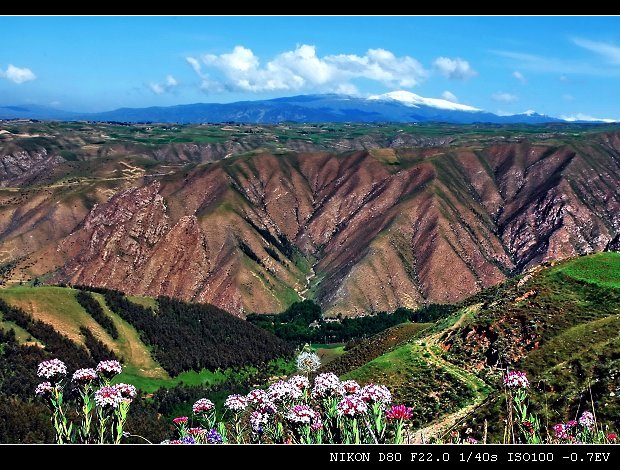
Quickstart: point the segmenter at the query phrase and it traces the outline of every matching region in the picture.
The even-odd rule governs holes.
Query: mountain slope
[[[419,127],[366,126],[315,128],[309,126],[148,128],[142,126],[72,125],[70,132],[46,123],[34,127],[56,135],[38,143],[23,138],[8,141],[30,156],[45,152],[62,159],[33,181],[0,190],[0,255],[5,264],[0,271],[8,283],[40,277],[51,283],[67,282],[113,288],[140,295],[166,295],[188,300],[212,303],[236,314],[284,311],[295,300],[314,298],[331,314],[357,315],[435,302],[455,302],[542,261],[615,248],[620,231],[620,134],[616,131],[596,133],[590,128],[570,127],[506,128],[437,126]],[[226,139],[241,146],[265,144],[232,154],[183,151],[164,142],[186,136],[190,139]],[[277,146],[286,141],[312,138],[312,151],[291,151]],[[350,151],[334,152],[342,144]]]
[[[417,427],[424,427],[425,438],[447,436],[451,428],[474,428],[474,437],[479,439],[483,433],[483,420],[488,419],[490,436],[503,433],[501,417],[505,414],[501,371],[507,368],[527,371],[532,388],[530,395],[533,409],[551,424],[574,417],[578,410],[591,409],[594,401],[599,422],[616,426],[620,407],[617,379],[620,362],[620,270],[620,253],[602,253],[535,267],[523,275],[480,293],[464,302],[460,310],[356,369],[348,372],[345,378],[386,383],[397,398],[413,406]],[[369,353],[354,348],[326,367],[336,367],[340,364],[357,364]],[[385,332],[367,342],[380,342]]]

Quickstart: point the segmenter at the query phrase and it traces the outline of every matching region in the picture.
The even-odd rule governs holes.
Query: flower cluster
[[[565,439],[569,436],[566,430],[566,426],[562,423],[557,424],[553,426],[554,433],[556,438],[561,439]]]
[[[288,381],[289,384],[294,387],[302,391],[307,389],[310,387],[310,383],[308,379],[304,376],[299,375],[295,375],[291,377],[290,377]]]
[[[386,418],[389,420],[410,420],[412,416],[412,409],[403,405],[398,405],[396,406],[392,406],[386,413]]]
[[[359,397],[355,395],[346,396],[338,403],[337,408],[339,416],[355,417],[367,414],[368,408],[364,400]]]
[[[268,401],[267,393],[263,390],[259,389],[254,389],[248,393],[246,397],[248,403],[255,406],[259,406]]]
[[[67,374],[67,369],[65,363],[58,359],[52,359],[41,362],[38,366],[37,373],[38,377],[44,378],[49,380],[58,379]]]
[[[296,405],[292,406],[286,416],[288,420],[295,424],[311,424],[318,416],[320,419],[320,415],[309,406],[304,404]]]
[[[383,385],[370,384],[363,387],[358,393],[361,399],[370,404],[378,403],[383,406],[387,406],[391,401],[391,392]]]
[[[44,397],[51,395],[51,394],[53,390],[53,385],[49,382],[46,381],[41,383],[37,386],[35,390],[35,394],[39,396]]]
[[[122,365],[118,361],[114,360],[107,360],[99,362],[96,368],[96,372],[102,376],[108,378],[110,378],[121,373],[122,371]]]
[[[246,397],[238,394],[234,394],[229,396],[228,396],[224,403],[225,407],[234,412],[239,412],[245,410],[248,405],[248,401]]]
[[[84,384],[92,382],[98,378],[97,373],[95,370],[96,369],[88,368],[77,369],[73,374],[72,379],[74,383]]]
[[[311,424],[310,428],[313,432],[317,432],[323,428],[323,423],[320,419],[320,416],[319,416],[316,421]]]
[[[193,413],[196,414],[205,413],[210,411],[214,409],[215,407],[214,403],[210,400],[205,398],[202,398],[195,402],[192,408]]]
[[[206,442],[209,444],[219,444],[223,443],[223,439],[221,435],[214,429],[212,429],[206,433]]]
[[[302,396],[302,392],[298,387],[294,386],[287,382],[282,381],[278,381],[270,386],[267,391],[267,395],[270,401],[277,402],[287,400],[294,400]]]
[[[269,415],[259,410],[256,410],[251,413],[250,418],[250,423],[251,427],[254,432],[262,432],[264,427],[268,422]]]
[[[121,393],[115,386],[104,386],[95,392],[95,396],[94,398],[95,402],[99,407],[104,408],[108,407],[113,408],[117,408],[123,400]]]
[[[182,417],[177,417],[172,420],[174,424],[186,424],[188,421],[188,417],[186,416],[180,416]]]
[[[114,386],[124,399],[131,401],[137,396],[137,391],[135,386],[129,384],[123,383],[119,383]]]
[[[504,378],[504,384],[507,388],[518,389],[525,389],[529,388],[529,382],[526,373],[522,371],[509,371]]]
[[[308,374],[317,371],[321,365],[321,361],[319,357],[316,353],[304,351],[305,352],[301,352],[297,358],[297,368],[300,372]]]
[[[332,396],[341,396],[345,394],[344,388],[338,377],[332,373],[324,373],[317,376],[312,391],[312,396],[315,398],[326,398]]]
[[[617,440],[618,439],[617,434],[613,433],[608,433],[606,436],[607,440],[612,443],[615,443]]]
[[[354,380],[347,380],[342,382],[342,386],[343,386],[346,393],[351,394],[356,394],[361,388],[359,384]]]
[[[594,416],[591,412],[587,411],[584,411],[581,416],[580,416],[578,421],[580,425],[587,429],[589,429],[593,428],[595,424],[595,420]]]

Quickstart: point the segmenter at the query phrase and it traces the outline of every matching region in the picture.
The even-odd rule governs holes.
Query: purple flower
[[[342,382],[342,384],[347,394],[356,394],[360,389],[361,388],[359,384],[354,380],[347,380]]]
[[[290,377],[288,381],[289,384],[297,388],[302,391],[309,388],[310,386],[309,379],[304,376],[299,375],[295,375],[291,377]]]
[[[529,382],[526,373],[522,371],[509,371],[504,378],[504,385],[508,388],[518,389],[521,388],[525,389],[529,388]]]
[[[249,404],[256,406],[263,404],[266,401],[268,401],[267,393],[263,390],[259,389],[254,389],[248,393],[246,397]]]
[[[578,420],[580,425],[588,429],[591,429],[595,424],[595,420],[594,416],[591,412],[587,411],[584,411]]]
[[[225,407],[234,412],[239,412],[245,410],[248,405],[248,401],[245,396],[235,394],[228,396],[224,403]]]
[[[97,373],[104,377],[110,378],[121,373],[122,371],[122,365],[118,361],[114,360],[108,360],[99,362],[96,368]]]
[[[327,398],[333,396],[342,396],[345,394],[345,390],[339,378],[334,373],[323,373],[316,377],[312,391],[312,396],[315,398]]]
[[[73,374],[72,380],[77,383],[85,384],[93,381],[98,378],[97,374],[95,370],[91,368],[85,368],[76,370]]]
[[[411,419],[412,415],[412,409],[401,404],[397,406],[392,406],[390,410],[387,411],[386,416],[387,419],[392,421],[397,420],[407,420]]]
[[[192,408],[194,414],[206,413],[214,409],[215,407],[214,403],[210,400],[205,398],[202,398],[195,402]]]
[[[124,400],[120,392],[115,387],[111,386],[106,386],[101,388],[95,392],[95,403],[100,407],[104,408],[106,407],[117,408],[122,401]]]
[[[311,424],[310,428],[313,432],[317,432],[323,428],[323,424],[319,417],[319,420]]]
[[[136,397],[137,393],[137,392],[136,388],[132,385],[124,383],[119,383],[113,386],[116,388],[124,399],[131,401],[132,400]]]
[[[250,423],[251,427],[254,432],[262,432],[264,425],[266,425],[268,421],[268,417],[269,415],[258,410],[255,411],[250,414]]]
[[[359,397],[354,395],[352,396],[346,396],[338,403],[337,408],[338,413],[340,416],[355,417],[359,415],[363,415],[367,413],[367,404]]]
[[[196,442],[192,436],[185,436],[184,438],[183,436],[182,443],[185,444],[195,444]]]
[[[384,407],[388,405],[391,401],[391,394],[389,390],[383,385],[370,384],[363,387],[358,393],[359,397],[367,403],[371,404],[376,403],[380,404]]]
[[[290,408],[289,412],[287,413],[286,418],[290,421],[295,424],[311,424],[317,415],[317,414],[312,408],[304,404],[296,405]]]
[[[270,386],[267,391],[267,395],[270,400],[274,402],[284,401],[289,399],[294,400],[302,396],[302,391],[298,388],[294,386],[287,382],[282,381],[278,381]]]
[[[223,439],[221,435],[214,429],[211,429],[206,435],[206,442],[209,444],[219,444],[223,443]]]
[[[43,382],[38,385],[37,386],[35,390],[35,394],[42,397],[46,397],[50,395],[52,395],[51,394],[53,390],[53,385],[49,382]]]
[[[38,366],[37,373],[38,377],[44,378],[50,380],[54,379],[58,379],[62,376],[66,375],[67,371],[66,365],[61,360],[57,359],[52,359],[41,362]]]
[[[567,430],[565,425],[561,423],[559,423],[553,426],[555,437],[559,439],[564,440],[568,439],[568,435]]]

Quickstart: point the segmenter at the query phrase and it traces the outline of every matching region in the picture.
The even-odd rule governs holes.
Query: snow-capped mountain
[[[139,122],[209,123],[228,122],[252,123],[306,122],[426,122],[471,123],[531,123],[562,122],[562,120],[530,111],[520,114],[500,116],[475,107],[438,98],[428,98],[406,91],[394,91],[388,93],[371,96],[367,98],[333,94],[303,95],[265,100],[224,103],[202,103],[164,107],[134,108],[125,108],[99,113],[76,113],[38,106],[0,106],[0,119],[29,118],[40,119]]]
[[[401,90],[378,95],[373,95],[367,98],[371,100],[389,101],[390,100],[399,102],[404,104],[407,106],[416,107],[425,106],[445,110],[472,112],[478,112],[483,110],[471,106],[453,102],[444,99],[430,98],[426,98],[410,92]]]

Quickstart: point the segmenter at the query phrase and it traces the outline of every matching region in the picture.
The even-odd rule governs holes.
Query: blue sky
[[[32,103],[79,111],[102,111],[126,106],[137,107],[202,102],[227,102],[311,93],[341,92],[365,96],[404,89],[425,97],[449,99],[497,113],[516,113],[531,110],[555,116],[589,116],[620,119],[620,17],[0,17],[0,105]]]

